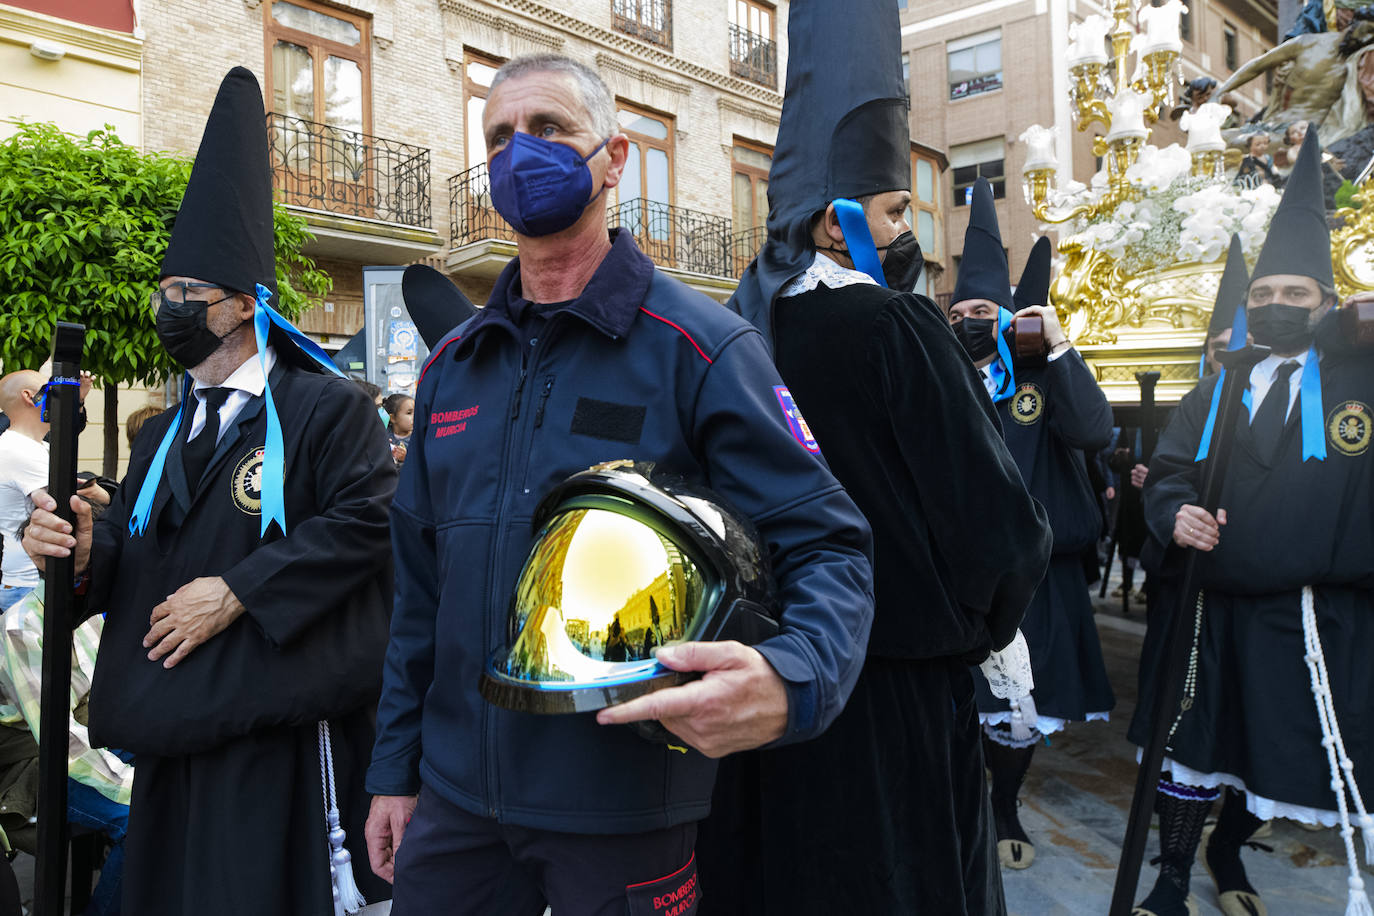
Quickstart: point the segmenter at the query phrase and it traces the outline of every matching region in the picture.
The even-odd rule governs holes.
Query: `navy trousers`
[[[600,835],[562,833],[501,824],[453,805],[425,787],[396,855],[392,916],[430,916],[439,912],[452,916],[541,916],[549,905],[557,916],[695,916],[700,895],[694,855],[695,822],[647,833]]]

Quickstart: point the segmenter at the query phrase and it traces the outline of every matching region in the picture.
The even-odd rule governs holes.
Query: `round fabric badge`
[[[1043,411],[1044,405],[1044,395],[1037,385],[1028,382],[1018,385],[1012,400],[1010,413],[1013,420],[1022,425],[1031,425],[1038,421]]]
[[[1329,443],[1344,455],[1355,456],[1363,454],[1369,447],[1374,429],[1371,425],[1371,417],[1370,408],[1362,402],[1348,401],[1337,406],[1328,417],[1326,425]]]
[[[235,467],[231,480],[231,495],[236,506],[247,515],[261,515],[263,448],[257,448],[245,455]]]

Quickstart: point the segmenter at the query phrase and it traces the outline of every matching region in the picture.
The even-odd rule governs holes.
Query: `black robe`
[[[1205,594],[1195,698],[1180,720],[1168,755],[1199,773],[1228,774],[1259,796],[1292,805],[1328,810],[1336,807],[1305,655],[1300,603],[1303,586],[1313,587],[1318,629],[1331,682],[1339,725],[1360,786],[1374,786],[1374,669],[1367,661],[1374,637],[1374,457],[1368,449],[1374,434],[1374,358],[1328,353],[1321,360],[1323,434],[1328,454],[1323,461],[1301,459],[1301,396],[1294,402],[1272,463],[1258,455],[1247,417],[1243,410],[1220,504],[1228,516],[1217,547],[1203,558],[1201,583]],[[1213,376],[1184,397],[1164,432],[1152,461],[1145,496],[1146,517],[1154,539],[1168,546],[1163,561],[1168,568],[1181,565],[1183,550],[1172,543],[1175,513],[1182,504],[1198,504],[1201,465],[1194,460],[1216,380]],[[1131,732],[1136,741],[1145,735],[1141,716]]]
[[[285,439],[286,538],[275,528],[260,540],[259,470],[267,422],[262,396],[251,398],[222,436],[198,489],[189,490],[180,460],[184,426],[169,454],[145,535],[131,538],[127,521],[151,460],[175,411],[151,420],[136,442],[128,474],[107,514],[94,527],[89,610],[108,611],[89,704],[92,743],[134,752],[136,769],[126,849],[123,911],[140,916],[246,913],[281,916],[332,913],[316,722],[331,721],[338,798],[359,884],[372,901],[390,894],[369,871],[362,829],[369,803],[361,782],[370,752],[390,608],[391,564],[387,514],[397,475],[375,410],[356,385],[291,365],[291,347],[282,345],[270,379]],[[142,643],[152,608],[191,579],[221,575],[247,610],[170,670],[148,659]]]
[[[1055,541],[1049,566],[1021,623],[1030,653],[1035,683],[1033,696],[1038,713],[1059,719],[1084,720],[1088,714],[1109,712],[1114,706],[1114,696],[1105,669],[1082,563],[1083,552],[1095,544],[1103,522],[1083,456],[1083,450],[1097,451],[1110,443],[1113,423],[1110,405],[1076,349],[1041,367],[1017,369],[1014,395],[997,404],[1004,437],[1032,496],[1046,508]],[[980,713],[993,715],[1009,711],[1008,701],[993,696],[981,671],[975,671]]]
[[[834,472],[874,529],[876,610],[865,666],[845,709],[824,735],[803,745],[726,757],[719,770],[711,817],[703,823],[698,844],[704,914],[952,914],[994,914],[1006,912],[988,805],[970,664],[1009,641],[1045,568],[1051,545],[1045,514],[1026,491],[976,373],[933,301],[870,284],[832,290],[825,287],[777,302],[776,364]]]

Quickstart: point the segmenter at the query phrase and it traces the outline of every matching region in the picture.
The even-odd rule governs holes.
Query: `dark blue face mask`
[[[500,215],[521,235],[532,237],[544,236],[563,231],[573,225],[596,196],[592,192],[592,176],[587,162],[609,142],[605,139],[585,158],[574,147],[519,132],[512,134],[504,149],[495,155],[489,165],[492,203]]]

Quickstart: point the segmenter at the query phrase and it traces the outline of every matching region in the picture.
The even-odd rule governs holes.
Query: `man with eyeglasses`
[[[51,497],[40,491],[23,546],[36,557],[73,555],[89,612],[107,612],[91,693],[89,730],[93,743],[133,752],[137,761],[126,847],[122,912],[147,916],[195,914],[281,916],[333,913],[337,898],[353,913],[362,903],[390,897],[385,884],[351,865],[364,851],[362,773],[371,747],[390,603],[391,561],[387,515],[397,475],[387,442],[368,396],[325,364],[329,359],[271,308],[275,279],[270,172],[261,93],[251,72],[235,67],[220,86],[151,300],[159,341],[187,373],[181,407],[148,421],[134,443],[127,476],[106,514],[93,525],[86,506],[74,503],[75,526],[60,521]]]

